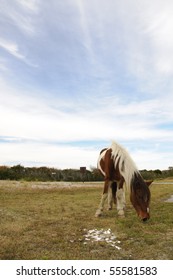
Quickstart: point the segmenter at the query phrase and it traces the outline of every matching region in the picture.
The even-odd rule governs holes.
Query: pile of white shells
[[[109,245],[116,248],[116,249],[121,250],[121,247],[117,246],[119,245],[116,245],[121,243],[111,231],[111,229],[106,229],[108,230],[103,229],[97,230],[99,229],[92,229],[87,231],[86,229],[83,231],[87,232],[84,234],[84,244],[88,244],[90,242],[104,242]]]

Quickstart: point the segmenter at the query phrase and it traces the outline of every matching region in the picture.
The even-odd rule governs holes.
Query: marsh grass
[[[112,211],[105,211],[103,216],[96,219],[94,215],[100,199],[102,190],[102,182],[98,188],[94,184],[89,187],[84,187],[62,188],[58,187],[46,188],[41,189],[36,186],[32,189],[32,183],[20,182],[0,181],[0,260],[7,259],[7,260],[16,259],[38,259],[42,260],[59,259],[120,259],[173,259],[173,203],[168,203],[164,201],[173,193],[173,185],[152,184],[151,189],[152,198],[151,201],[151,218],[147,223],[142,223],[138,218],[134,209],[131,205],[127,200],[126,218],[122,219],[118,218],[114,207]],[[121,251],[115,248],[110,246],[105,242],[86,242],[84,237],[87,230],[93,229],[110,229],[120,242]]]

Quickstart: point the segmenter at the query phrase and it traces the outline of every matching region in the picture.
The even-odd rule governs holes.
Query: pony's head
[[[147,182],[145,182],[142,178],[140,174],[135,174],[133,180],[131,187],[131,191],[130,198],[132,204],[141,220],[145,222],[146,221],[150,218],[150,210],[149,206],[150,200],[150,191],[149,186],[152,182],[153,181]]]

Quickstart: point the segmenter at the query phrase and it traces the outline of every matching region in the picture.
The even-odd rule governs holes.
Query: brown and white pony
[[[140,218],[144,221],[148,220],[150,217],[149,209],[150,197],[150,193],[149,186],[152,182],[145,182],[135,164],[126,150],[114,141],[110,147],[102,150],[99,157],[98,162],[98,168],[104,177],[105,180],[103,193],[99,207],[97,210],[95,215],[98,217],[102,214],[105,200],[108,198],[108,209],[112,209],[112,202],[116,200],[118,215],[120,216],[124,216],[125,206],[125,187],[130,193],[130,198],[131,202],[137,213]]]

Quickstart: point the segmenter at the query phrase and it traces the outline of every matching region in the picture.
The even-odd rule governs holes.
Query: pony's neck
[[[138,188],[139,186],[143,187],[144,185],[146,188],[146,184],[143,178],[139,172],[137,173],[135,173],[133,179],[133,188]]]
[[[128,189],[130,189],[131,185],[133,179],[135,174],[139,174],[140,175],[138,170],[134,162],[126,150],[121,146],[115,142],[112,142],[111,148],[112,150],[112,157],[114,158],[115,166],[115,168],[118,164],[119,171],[120,173],[123,177],[125,181],[127,190]]]

